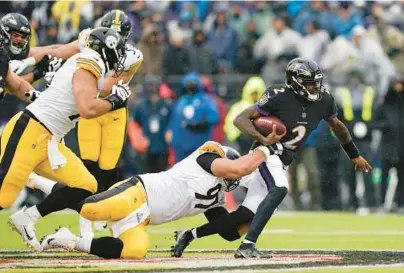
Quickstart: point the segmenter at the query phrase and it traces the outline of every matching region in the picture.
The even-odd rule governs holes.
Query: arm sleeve
[[[204,170],[213,175],[212,171],[211,170],[211,165],[214,160],[218,158],[221,158],[218,154],[210,152],[207,152],[197,157],[196,161]]]

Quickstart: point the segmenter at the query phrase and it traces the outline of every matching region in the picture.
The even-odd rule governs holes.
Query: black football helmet
[[[86,47],[87,47],[99,53],[102,59],[106,66],[107,72],[114,70],[117,77],[122,72],[124,68],[124,64],[126,56],[125,51],[125,43],[117,31],[110,28],[103,27],[99,27],[92,30],[89,34]]]
[[[112,10],[104,15],[101,20],[101,26],[104,27],[110,28],[116,30],[121,36],[125,42],[127,41],[131,33],[132,26],[130,21],[129,18],[124,11],[120,10]]]
[[[27,18],[21,14],[17,13],[7,13],[0,21],[0,40],[3,47],[12,55],[18,55],[22,53],[29,45],[30,40],[31,36],[31,27]]]
[[[313,61],[308,59],[302,58],[295,58],[288,63],[286,70],[286,85],[294,91],[298,95],[310,101],[316,101],[321,100],[324,88],[322,84],[323,79],[324,75],[317,64]]]
[[[239,186],[241,178],[235,179],[231,179],[223,178],[225,186],[224,191],[228,192],[233,190]],[[222,146],[225,152],[225,156],[227,159],[234,160],[238,159],[241,156],[239,152],[233,148],[229,146]]]

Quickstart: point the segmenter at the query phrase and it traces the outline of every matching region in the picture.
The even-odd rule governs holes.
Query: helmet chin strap
[[[307,94],[306,99],[310,101],[315,101],[319,100],[320,96],[317,92],[317,94],[312,94],[308,91],[306,87],[299,83],[295,78],[296,77],[292,77],[293,81],[302,89],[298,91],[294,91],[299,95],[302,95]],[[303,94],[301,94],[302,92]]]

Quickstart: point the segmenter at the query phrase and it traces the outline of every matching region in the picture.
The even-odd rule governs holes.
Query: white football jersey
[[[137,70],[140,66],[143,61],[143,55],[141,51],[139,50],[133,45],[127,42],[125,45],[125,48],[126,58],[124,62],[124,71],[131,71],[133,75]],[[79,50],[82,51],[85,47],[88,35],[90,34],[92,30],[91,28],[88,28],[80,32],[78,40],[79,40]]]
[[[103,86],[104,78],[106,71],[104,63],[96,52],[87,48],[82,53],[78,53],[69,58],[61,68],[56,72],[50,85],[34,102],[27,106],[27,109],[33,113],[51,132],[56,138],[63,138],[75,125],[80,118],[74,96],[72,84],[73,75],[76,70],[80,68],[88,70],[97,77],[98,81],[97,91],[100,92]]]
[[[170,170],[158,173],[140,175],[141,179],[143,180],[147,195],[149,208],[151,217],[150,224],[155,225],[176,220],[183,217],[188,217],[202,213],[211,208],[225,205],[225,200],[222,183],[223,179],[214,176],[203,169],[196,161],[197,157],[203,153],[198,150],[180,162],[174,165]]]

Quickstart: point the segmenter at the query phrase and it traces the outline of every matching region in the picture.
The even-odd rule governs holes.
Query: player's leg
[[[2,136],[1,147],[0,178],[0,208],[8,208],[13,204],[19,193],[24,187],[29,175],[38,164],[40,162],[46,159],[47,155],[47,140],[51,137],[50,133],[27,113],[19,113],[11,119],[5,128]],[[10,215],[9,222],[10,226],[21,235],[26,242],[37,250],[41,250],[41,248],[35,234],[34,223],[30,215],[26,213],[24,208],[11,216]]]
[[[302,153],[300,150],[297,154],[296,158],[292,163],[289,168],[290,178],[290,182],[291,190],[292,194],[291,194],[294,204],[294,209],[299,210],[303,209],[302,208],[302,204],[300,198],[300,194],[298,184],[298,177],[297,175],[298,167],[302,162],[303,164],[302,157]]]
[[[238,249],[235,254],[235,258],[249,258],[253,257],[260,258],[268,258],[272,256],[264,253],[260,252],[255,248],[255,244],[262,231],[274,212],[286,195],[289,187],[286,171],[283,167],[283,165],[278,156],[271,156],[266,163],[259,166],[259,170],[260,176],[257,178],[263,181],[267,187],[268,193],[262,202],[258,206],[255,216],[250,225],[247,235]]]
[[[106,116],[101,128],[102,134],[101,132],[102,139],[101,137],[100,156],[98,162],[99,167],[103,174],[104,179],[103,181],[103,185],[100,185],[103,190],[107,189],[114,184],[119,180],[119,175],[118,162],[121,156],[125,141],[126,137],[127,119],[128,112],[126,108],[122,108],[104,115]]]
[[[98,165],[99,155],[100,157],[101,137],[101,125],[104,121],[105,115],[92,119],[82,119],[78,122],[77,129],[77,136],[80,158],[83,162],[85,166],[88,170],[96,179],[98,184],[99,184],[98,189],[99,193],[102,187],[99,186],[103,184],[103,175]]]
[[[311,209],[320,209],[322,201],[321,190],[318,168],[317,160],[317,156],[315,148],[311,147],[306,147],[302,152],[302,161],[306,168],[308,178],[307,182],[308,186],[308,191],[310,192],[311,200]]]
[[[61,154],[65,156],[67,160],[67,165],[56,170],[51,169],[49,161],[45,160],[35,168],[35,172],[52,180],[57,181],[66,185],[48,195],[40,204],[31,207],[26,210],[32,217],[34,222],[47,215],[53,212],[68,208],[77,210],[78,203],[97,191],[97,183],[95,179],[88,171],[78,157],[63,144],[59,142],[58,147]]]

